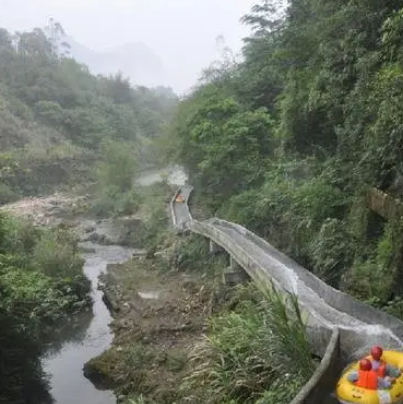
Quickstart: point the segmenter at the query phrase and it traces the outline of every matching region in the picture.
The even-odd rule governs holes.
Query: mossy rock
[[[103,390],[107,390],[112,389],[117,387],[114,375],[116,375],[116,367],[113,361],[109,360],[109,355],[105,355],[106,353],[92,359],[84,364],[83,370],[84,376],[88,379],[94,384],[97,389]]]

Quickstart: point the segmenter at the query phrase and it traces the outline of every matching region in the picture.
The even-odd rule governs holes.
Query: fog
[[[195,83],[201,70],[220,55],[215,40],[221,34],[225,39],[225,44],[238,53],[242,44],[242,38],[248,34],[248,29],[238,21],[258,0],[68,0],[1,0],[0,26],[10,30],[24,30],[46,25],[51,17],[60,22],[67,34],[80,44],[93,51],[99,52],[119,48],[120,52],[119,60],[97,69],[104,74],[104,69],[113,69],[120,68],[136,82],[146,85],[170,85],[178,92],[183,92]],[[127,61],[129,55],[125,54],[125,61],[122,61],[122,53],[126,53],[124,45],[143,43],[149,52],[160,59],[161,65],[157,68],[155,60],[140,68],[146,56],[137,56],[134,69],[133,60]],[[129,53],[135,55],[137,50],[132,46]],[[114,58],[114,54],[107,54],[110,59]],[[95,66],[96,71],[98,62],[94,62]],[[88,58],[90,64],[94,59]]]

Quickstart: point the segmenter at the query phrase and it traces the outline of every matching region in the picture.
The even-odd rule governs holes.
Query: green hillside
[[[162,88],[150,89],[139,87],[134,88],[120,73],[112,77],[92,76],[87,68],[68,56],[68,45],[61,43],[63,29],[58,23],[42,30],[38,29],[28,32],[12,34],[0,28],[0,171],[2,182],[0,193],[0,203],[15,197],[15,193],[36,193],[49,190],[56,185],[76,178],[88,169],[88,164],[95,159],[105,141],[122,141],[132,144],[134,150],[141,151],[140,139],[157,137],[170,119],[177,100],[171,90]]]
[[[191,174],[193,183],[211,214],[239,222],[266,238],[332,285],[401,316],[403,291],[400,280],[403,274],[402,253],[403,224],[399,216],[387,222],[369,210],[366,201],[368,192],[372,186],[399,196],[402,192],[403,156],[403,48],[401,39],[403,32],[403,11],[401,1],[341,1],[291,0],[286,11],[274,8],[270,1],[260,1],[243,20],[252,30],[253,34],[245,40],[242,62],[237,64],[225,60],[220,68],[208,69],[196,91],[181,103],[171,134],[171,155],[185,163]]]

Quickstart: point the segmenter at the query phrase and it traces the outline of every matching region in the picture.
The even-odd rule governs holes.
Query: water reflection
[[[82,247],[96,252],[82,254],[85,259],[84,273],[90,279],[92,287],[93,309],[92,313],[85,313],[79,316],[75,321],[65,328],[63,333],[50,344],[43,358],[43,368],[50,376],[51,393],[57,404],[75,404],[79,403],[92,404],[116,404],[116,399],[112,392],[99,390],[88,380],[84,376],[82,371],[84,363],[106,350],[111,344],[113,337],[109,324],[112,320],[109,312],[102,300],[102,292],[97,289],[99,275],[105,272],[107,264],[117,263],[126,261],[132,256],[133,250],[117,246],[102,246],[91,243],[82,243]]]
[[[52,398],[49,393],[47,380],[44,377],[39,359],[39,347],[26,333],[21,330],[16,329],[14,319],[3,312],[0,318],[0,404],[52,404]]]
[[[65,345],[69,343],[73,344],[78,343],[84,340],[90,324],[94,317],[93,311],[89,310],[65,321],[65,322],[58,326],[54,333],[50,334],[45,342],[43,356],[58,355]]]
[[[340,402],[339,402],[334,394],[330,394],[332,395],[327,396],[321,404],[340,404]]]

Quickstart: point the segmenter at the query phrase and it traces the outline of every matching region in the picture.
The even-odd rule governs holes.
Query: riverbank
[[[15,403],[29,402],[33,404],[51,401],[43,378],[40,357],[46,344],[53,339],[58,339],[66,323],[75,327],[74,319],[87,316],[91,306],[90,289],[90,280],[82,274],[84,261],[78,252],[77,239],[72,233],[62,228],[35,227],[29,220],[23,220],[0,212],[0,298],[0,324],[2,331],[0,338],[0,355],[2,362],[0,373],[0,402]]]
[[[57,193],[48,196],[27,198],[8,205],[4,205],[0,209],[4,213],[18,218],[27,219],[27,223],[59,233],[67,229],[79,243],[75,253],[80,252],[81,256],[80,260],[84,262],[84,274],[91,283],[92,310],[72,316],[54,336],[49,337],[42,349],[42,368],[47,373],[48,387],[45,382],[38,389],[46,389],[50,401],[49,392],[57,404],[76,402],[111,404],[116,402],[113,392],[96,389],[90,381],[84,377],[82,369],[85,362],[106,350],[113,339],[113,331],[108,327],[111,320],[110,314],[103,301],[103,292],[98,289],[98,276],[105,272],[108,264],[128,261],[133,253],[142,255],[146,252],[128,246],[141,246],[142,238],[147,229],[147,220],[152,213],[155,203],[163,209],[165,198],[170,198],[171,190],[170,186],[154,183],[166,179],[177,180],[183,174],[168,169],[167,174],[150,171],[141,177],[137,189],[144,198],[144,203],[135,215],[123,217],[99,218],[92,216],[90,210],[92,198],[91,189],[88,194],[64,193]],[[33,384],[30,388],[34,397],[37,389]],[[118,246],[125,243],[126,247]],[[38,397],[38,403],[42,403]],[[39,352],[34,355],[40,356]]]
[[[222,273],[227,264],[225,255],[209,255],[207,240],[194,235],[183,237],[173,235],[165,239],[163,247],[153,256],[133,257],[128,263],[108,266],[108,271],[103,280],[106,300],[113,313],[112,327],[115,337],[110,349],[85,364],[85,374],[100,387],[114,389],[119,403],[132,404],[206,404],[285,404],[290,402],[314,371],[318,362],[312,357],[310,347],[305,334],[305,324],[299,313],[296,301],[290,302],[290,311],[286,310],[285,298],[276,293],[262,294],[252,282],[235,288],[230,288],[222,283]]]
[[[119,265],[110,265],[103,280],[106,299],[114,318],[111,326],[115,335],[111,348],[98,357],[88,362],[85,367],[85,375],[98,384],[115,389],[120,403],[130,396],[145,395],[150,400],[160,403],[173,403],[178,396],[178,387],[188,371],[188,356],[207,329],[209,316],[225,301],[225,287],[221,282],[220,271],[221,259],[217,258],[208,271],[194,271],[190,268],[184,268],[178,260],[178,253],[188,246],[188,242],[173,235],[165,240],[164,250],[149,258],[142,256],[134,256],[129,262]]]

